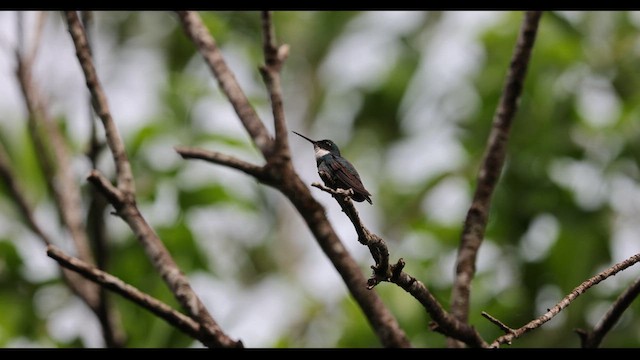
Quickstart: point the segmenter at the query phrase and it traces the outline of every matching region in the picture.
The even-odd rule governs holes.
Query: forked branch
[[[582,348],[597,348],[600,344],[604,337],[613,327],[621,317],[624,312],[640,294],[640,277],[630,285],[615,301],[594,327],[592,331],[587,331],[580,329],[575,330],[581,338]]]
[[[65,13],[71,37],[75,46],[78,59],[86,80],[87,86],[91,94],[93,108],[100,118],[106,133],[107,143],[112,153],[116,168],[117,186],[114,186],[96,170],[92,171],[89,180],[101,190],[116,210],[116,214],[122,218],[129,226],[140,242],[153,265],[178,301],[192,318],[200,324],[202,333],[201,339],[205,339],[204,344],[213,347],[241,347],[242,343],[234,340],[225,334],[209,313],[200,299],[191,287],[186,277],[179,268],[164,245],[155,232],[146,221],[138,209],[135,198],[135,187],[130,165],[125,151],[124,144],[109,110],[106,95],[99,80],[95,67],[84,29],[75,11],[66,11]]]
[[[605,270],[585,281],[575,288],[557,304],[544,314],[521,327],[514,330],[504,326],[509,329],[508,333],[494,340],[490,347],[498,347],[502,344],[511,344],[512,340],[518,338],[528,332],[541,326],[558,314],[565,308],[569,306],[577,297],[584,293],[593,286],[640,261],[640,253],[639,253]]]

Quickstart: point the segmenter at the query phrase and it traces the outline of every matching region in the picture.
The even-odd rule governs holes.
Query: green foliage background
[[[640,89],[640,14],[632,12],[548,12],[542,18],[519,109],[511,133],[507,163],[495,194],[477,276],[472,287],[471,322],[488,342],[502,333],[479,314],[484,310],[515,329],[538,316],[590,276],[638,252],[640,192],[638,185]],[[363,21],[369,12],[274,12],[277,41],[291,45],[291,52],[282,74],[289,127],[314,137],[333,138],[358,169],[374,196],[374,210],[365,209],[367,224],[388,241],[392,258],[404,257],[408,272],[426,284],[448,309],[455,256],[465,212],[454,221],[443,221],[431,211],[449,206],[449,197],[433,197],[451,184],[467,207],[474,189],[476,176],[522,18],[521,12],[501,12],[473,38],[474,47],[454,55],[472,58],[473,68],[459,78],[465,89],[439,92],[446,85],[421,74],[420,66],[433,55],[426,50],[453,28],[443,26],[453,14],[435,11],[421,12],[412,28],[391,37],[396,56],[387,58],[386,70],[368,83],[339,88],[328,75],[326,61],[343,38],[374,26]],[[261,160],[210,75],[171,12],[96,12],[95,40],[110,38],[110,57],[119,61],[98,68],[105,75],[117,74],[131,48],[149,48],[163,72],[151,95],[159,100],[148,117],[122,131],[136,179],[139,205],[184,272],[193,278],[204,276],[235,287],[215,295],[251,308],[262,307],[261,299],[243,291],[273,278],[299,287],[299,298],[291,303],[293,320],[263,347],[380,347],[361,312],[338,280],[335,285],[343,294],[338,302],[329,302],[306,288],[315,286],[300,271],[298,255],[314,240],[280,195],[241,174],[206,163],[179,160],[171,147],[184,144],[219,150],[259,164]],[[0,346],[90,347],[79,335],[61,339],[52,324],[58,311],[76,301],[58,277],[36,278],[24,270],[30,254],[19,249],[18,243],[31,236],[1,185],[0,206],[4,218],[0,227]],[[259,12],[201,12],[201,16],[225,54],[234,52],[229,64],[268,127],[272,128],[269,102],[256,67],[263,62]],[[590,329],[624,288],[639,275],[634,267],[588,291],[549,323],[515,341],[510,347],[579,347],[575,328]],[[446,169],[404,181],[402,162],[396,148],[418,133],[406,119],[408,90],[415,81],[431,91],[424,95],[438,109],[419,115],[435,125],[430,138],[412,143],[411,153],[424,155],[426,145],[445,124],[462,152],[460,161]],[[105,213],[111,241],[109,272],[177,308],[176,302],[152,268],[135,238],[108,209]],[[25,108],[18,104],[12,116],[20,119],[20,126],[0,122],[0,135],[30,201],[42,208],[53,208],[26,129]],[[130,302],[113,295],[130,347],[185,347],[201,345]],[[392,284],[381,284],[376,288],[416,347],[444,347],[446,339],[428,329],[430,317],[412,297]],[[637,300],[604,340],[602,347],[637,347],[640,342],[639,304]],[[210,246],[204,246],[193,226],[193,214],[206,210],[227,212],[250,230],[223,229],[224,221],[213,222]],[[68,114],[58,113],[59,122],[79,160],[89,138],[74,136],[67,123]],[[291,138],[295,165],[312,161],[310,149]],[[59,15],[51,12],[49,28],[64,38],[66,29]],[[172,216],[152,209],[164,195],[173,200]],[[200,114],[197,107],[209,100],[224,112]],[[218,307],[209,310],[224,324],[238,325]],[[360,256],[363,272],[368,273],[371,259]],[[316,181],[311,163],[304,177]],[[297,224],[297,233],[288,231],[287,221]],[[44,253],[44,246],[31,246],[30,252]],[[344,64],[361,59],[339,57]],[[47,76],[38,76],[37,83],[47,84]],[[229,335],[244,340],[242,331]],[[83,172],[77,178],[87,188]],[[104,153],[102,165],[112,160]],[[437,115],[448,114],[439,124]],[[224,132],[215,127],[226,122]],[[326,194],[313,192],[319,200]]]

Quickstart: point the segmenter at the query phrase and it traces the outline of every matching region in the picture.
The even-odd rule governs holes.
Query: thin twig
[[[494,118],[492,128],[477,179],[477,187],[465,220],[458,251],[455,280],[451,296],[451,312],[458,320],[468,323],[470,291],[470,285],[475,273],[475,267],[477,254],[483,239],[487,223],[492,195],[500,176],[506,156],[509,131],[518,107],[518,100],[521,95],[528,64],[533,47],[540,17],[542,13],[538,11],[529,11],[525,14],[502,93]],[[450,342],[448,346],[460,346],[454,342]]]
[[[513,333],[515,331],[514,330],[506,325],[496,318],[487,313],[483,311],[481,315],[500,328],[501,330],[507,334]]]
[[[219,152],[204,150],[205,149],[181,146],[176,146],[175,149],[184,159],[198,159],[203,160],[217,164],[227,166],[231,168],[239,170],[254,177],[262,182],[268,182],[269,178],[267,177],[263,167],[249,163],[231,156]]]
[[[196,12],[190,11],[178,11],[177,13],[186,34],[194,43],[215,77],[218,81],[220,87],[231,103],[245,128],[250,135],[256,145],[265,157],[273,151],[273,141],[266,128],[247,98],[225,61],[215,41],[203,23],[200,17]]]
[[[575,288],[557,304],[544,314],[521,327],[513,331],[494,340],[490,347],[498,347],[502,344],[511,344],[512,340],[518,338],[528,332],[541,326],[558,314],[562,310],[570,305],[572,301],[585,292],[593,286],[627,268],[639,262],[640,262],[640,252],[621,262],[616,264],[585,281]]]
[[[575,330],[580,336],[583,349],[584,348],[597,348],[600,344],[605,336],[613,327],[618,321],[624,312],[640,294],[640,277],[630,285],[615,301],[608,310],[590,332],[580,329]]]

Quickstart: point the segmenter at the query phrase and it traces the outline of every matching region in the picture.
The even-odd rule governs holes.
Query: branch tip
[[[481,315],[500,328],[501,330],[507,334],[513,334],[515,331],[499,320],[498,319],[483,311]]]

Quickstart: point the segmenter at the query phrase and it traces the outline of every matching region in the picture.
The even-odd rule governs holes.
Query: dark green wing
[[[355,194],[358,194],[369,202],[372,202],[369,198],[371,195],[365,188],[357,172],[351,163],[344,159],[335,159],[334,157],[333,161],[328,162],[328,164],[333,171],[338,187],[352,188]]]

